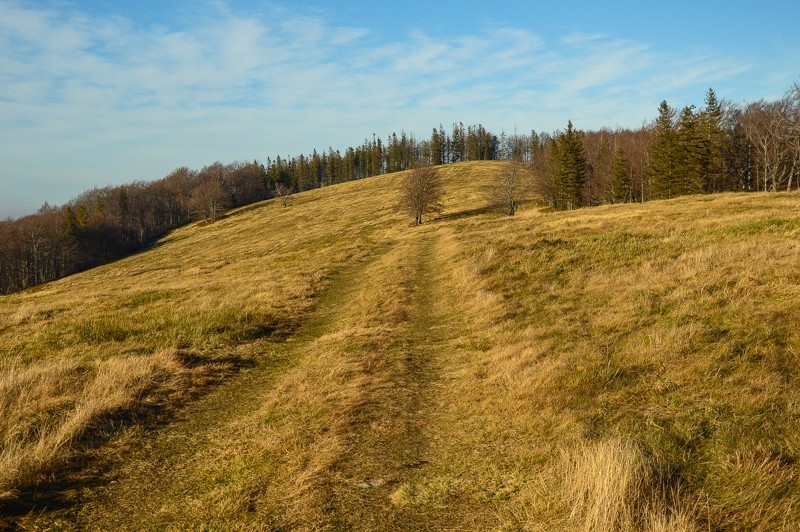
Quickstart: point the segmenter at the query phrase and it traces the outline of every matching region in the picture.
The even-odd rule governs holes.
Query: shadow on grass
[[[179,395],[157,392],[129,408],[115,410],[95,419],[87,429],[73,443],[75,449],[71,456],[54,465],[53,470],[37,483],[20,487],[16,490],[14,499],[0,500],[0,530],[12,529],[18,519],[27,515],[64,511],[81,502],[81,494],[87,490],[105,485],[113,480],[112,470],[121,457],[115,453],[103,453],[104,446],[113,443],[114,438],[120,435],[124,429],[138,426],[151,433],[169,424],[181,408],[203,396],[235,374],[257,365],[253,359],[235,356],[219,357],[207,357],[191,352],[181,352],[178,356],[183,367],[200,371],[203,367],[215,367],[220,370],[199,377],[193,375],[182,387]]]
[[[492,214],[498,217],[509,217],[503,205],[497,204],[489,204],[481,207],[448,213],[437,217],[434,221],[441,221],[458,220],[472,217],[482,215]],[[521,209],[527,209],[537,207],[540,212],[552,212],[551,208],[542,204],[541,200],[529,199],[524,199],[517,202],[517,213]]]
[[[193,384],[178,397],[163,394],[154,401],[140,401],[134,407],[108,414],[97,420],[76,443],[73,455],[56,465],[46,478],[40,478],[37,483],[17,488],[14,499],[0,499],[0,531],[18,528],[26,516],[53,516],[53,522],[67,525],[72,516],[70,511],[85,502],[87,492],[106,486],[115,481],[114,470],[135,450],[136,444],[123,444],[113,449],[114,439],[120,436],[125,428],[140,427],[145,435],[136,437],[137,443],[175,421],[177,414],[190,403],[208,395],[214,388],[226,382],[237,373],[259,365],[257,358],[206,356],[184,350],[180,355],[181,362],[186,368],[220,367],[225,369],[214,372],[211,377]],[[313,304],[299,319],[270,320],[244,330],[237,339],[239,344],[243,345],[263,339],[276,346],[294,339],[301,339],[319,332],[315,317],[317,309],[332,293],[336,293],[339,280],[313,296]],[[362,267],[387,251],[389,246],[382,246],[373,254],[358,261]],[[264,363],[268,365],[280,364],[280,360]],[[349,278],[340,274],[338,279]]]
[[[439,221],[457,220],[467,218],[484,214],[495,213],[499,212],[497,207],[491,206],[487,206],[483,207],[470,209],[449,213],[439,216],[434,220]]]
[[[178,391],[154,389],[131,407],[110,412],[94,420],[73,443],[74,449],[70,456],[55,464],[47,474],[40,476],[37,482],[17,487],[12,498],[0,499],[0,531],[17,528],[18,521],[28,515],[53,513],[69,519],[69,509],[81,504],[84,492],[107,485],[114,481],[114,469],[125,457],[126,449],[113,449],[114,441],[126,429],[137,427],[147,436],[172,423],[177,414],[190,403],[203,397],[238,373],[257,366],[257,359],[243,356],[206,356],[190,350],[181,350],[177,355],[182,367],[189,371],[189,376]],[[244,344],[266,339],[275,344],[283,343],[293,336],[303,323],[298,320],[286,320],[280,323],[274,321],[250,328],[237,340]]]

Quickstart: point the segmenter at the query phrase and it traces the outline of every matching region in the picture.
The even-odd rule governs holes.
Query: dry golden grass
[[[28,479],[35,479],[50,468],[67,452],[75,439],[94,423],[103,416],[128,408],[147,400],[148,393],[166,380],[176,381],[182,370],[181,364],[172,352],[160,352],[150,356],[134,356],[82,362],[78,359],[62,359],[27,367],[6,367],[0,379],[0,432],[3,436],[2,452],[0,456],[0,485],[6,489],[5,498],[13,495],[11,488]]]
[[[91,271],[0,299],[0,388],[5,392],[0,399],[0,456],[3,460],[0,477],[0,492],[11,496],[16,489],[40,481],[41,475],[71,455],[75,443],[99,416],[138,406],[137,401],[178,400],[187,387],[186,374],[224,373],[260,351],[258,347],[241,348],[291,333],[337,270],[381,241],[384,224],[397,218],[390,200],[372,198],[368,192],[347,184],[337,189],[354,209],[349,212],[340,211],[338,196],[325,191],[299,199],[290,209],[271,202],[262,207],[243,209],[212,225],[199,224],[176,231],[152,250]]]
[[[288,209],[273,202],[243,210],[215,224],[182,229],[149,252],[38,289],[0,299],[0,344],[4,361],[3,386],[16,390],[1,408],[41,413],[0,427],[29,446],[17,454],[29,473],[4,480],[7,491],[48,469],[97,418],[141,400],[168,401],[197,374],[225,373],[244,359],[254,364],[242,378],[232,377],[161,430],[133,437],[131,460],[119,462],[114,485],[84,493],[75,507],[15,518],[18,525],[36,528],[58,522],[95,529],[122,523],[132,528],[317,529],[685,530],[716,529],[792,530],[800,523],[800,268],[800,197],[796,194],[729,194],[553,213],[530,201],[512,219],[486,208],[484,189],[503,163],[456,164],[442,168],[448,192],[442,216],[418,228],[393,208],[398,177],[387,176],[297,195]],[[103,371],[116,386],[95,384]],[[39,456],[35,435],[48,434]],[[84,395],[96,406],[81,412]]]
[[[531,467],[525,476],[541,481],[525,483],[516,494],[518,506],[508,505],[511,527],[604,529],[603,516],[590,508],[605,508],[624,522],[617,528],[790,528],[799,522],[796,415],[798,338],[796,324],[800,222],[797,195],[729,195],[553,214],[528,211],[516,219],[486,220],[483,227],[460,225],[458,236],[474,277],[463,286],[487,287],[493,298],[474,297],[475,304],[496,308],[495,331],[484,325],[484,354],[465,355],[487,390],[483,402],[491,407],[480,426],[496,437],[507,431],[518,447],[512,454],[517,461],[540,461],[548,467]],[[557,449],[591,470],[614,462],[601,458],[590,468],[585,449],[622,437],[637,450],[628,461],[640,495],[624,498],[634,506],[614,511],[619,495],[601,503],[561,504],[548,493],[562,493],[563,500],[574,500],[575,481],[557,474],[564,467],[551,459]],[[749,457],[742,462],[730,461],[744,451]],[[580,480],[578,491],[588,495],[587,483]],[[478,401],[462,396],[459,400],[474,406]],[[645,469],[635,465],[644,456]],[[488,308],[474,314],[490,315]]]

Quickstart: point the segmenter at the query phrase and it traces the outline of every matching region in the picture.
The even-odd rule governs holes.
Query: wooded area
[[[663,101],[653,122],[639,129],[578,131],[570,121],[563,132],[493,135],[481,125],[454,124],[448,132],[442,125],[433,129],[430,137],[420,140],[404,132],[390,134],[385,141],[374,135],[359,147],[326,151],[259,162],[214,163],[198,171],[180,167],[161,180],[88,190],[61,207],[44,205],[37,213],[17,219],[0,220],[0,293],[8,293],[90,268],[146,247],[165,232],[192,221],[214,221],[223,211],[273,197],[381,174],[409,169],[420,160],[433,165],[479,160],[515,160],[526,164],[533,179],[532,191],[556,209],[674,197],[687,194],[732,191],[772,191],[797,189],[800,176],[800,86],[796,85],[776,101],[760,100],[741,105],[719,101],[713,90],[709,90],[702,110],[689,106],[677,111]]]

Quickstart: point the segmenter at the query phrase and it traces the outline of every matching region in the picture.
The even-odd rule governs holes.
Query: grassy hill
[[[235,212],[217,223],[178,229],[148,252],[0,300],[0,517],[20,528],[433,529],[628,530],[793,529],[800,518],[800,194],[728,194],[552,213],[531,201],[513,219],[487,209],[483,188],[504,162],[446,165],[446,212],[419,228],[395,208],[399,177],[388,175],[295,195],[289,208],[271,201]]]

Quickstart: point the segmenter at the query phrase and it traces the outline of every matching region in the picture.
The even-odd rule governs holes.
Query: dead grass
[[[796,431],[792,418],[796,402],[798,337],[794,323],[799,299],[795,264],[800,254],[794,218],[798,196],[727,196],[673,202],[591,209],[581,213],[541,214],[529,211],[514,220],[487,221],[485,228],[461,226],[462,258],[473,265],[472,278],[463,286],[484,287],[494,293],[499,326],[485,329],[483,344],[494,347],[472,356],[482,361],[471,373],[493,389],[483,401],[493,406],[484,422],[504,420],[511,434],[527,434],[527,445],[544,450],[544,456],[529,449],[513,451],[519,460],[539,460],[544,467],[528,469],[528,478],[540,478],[541,485],[523,486],[508,509],[512,523],[548,523],[545,528],[603,529],[612,520],[622,529],[717,527],[772,529],[798,522]],[[589,502],[608,478],[632,483],[640,494],[631,507]],[[560,439],[569,451],[571,470],[582,469],[593,481],[565,482],[552,458],[552,439]],[[581,504],[562,506],[551,499],[543,505],[544,489],[559,493],[584,493]],[[744,460],[741,475],[731,472],[730,457],[764,448],[759,457]],[[547,438],[526,431],[555,416]],[[615,456],[602,447],[622,435],[626,444]],[[487,432],[497,437],[504,429],[493,425]],[[666,509],[653,504],[667,499]],[[567,510],[573,519],[563,521]]]
[[[0,437],[3,445],[0,455],[0,483],[6,498],[12,495],[14,486],[33,483],[68,456],[73,443],[102,417],[152,399],[150,392],[167,384],[175,389],[180,382],[180,377],[185,368],[173,352],[163,351],[150,356],[132,356],[103,360],[83,361],[78,358],[63,359],[28,367],[13,366],[4,368],[0,382]]]
[[[658,489],[662,484],[658,477],[657,468],[652,465],[636,445],[628,441],[617,439],[610,439],[594,443],[587,443],[565,453],[563,465],[565,494],[571,510],[569,518],[577,528],[588,531],[620,530],[625,531],[647,530],[654,531],[681,531],[698,529],[693,512],[684,508],[671,506],[682,502],[676,491],[666,492]]]
[[[236,420],[216,434],[208,455],[196,456],[185,466],[189,484],[195,488],[187,495],[179,491],[160,503],[164,521],[176,520],[183,527],[193,527],[212,522],[224,528],[242,525],[300,529],[313,529],[329,521],[329,498],[333,492],[353,490],[352,485],[364,478],[344,478],[335,466],[346,452],[351,435],[365,420],[360,409],[389,384],[392,362],[389,353],[402,335],[408,303],[402,284],[409,274],[406,246],[391,250],[349,276],[350,281],[324,296],[337,302],[299,331],[299,336],[290,347],[298,361],[271,389],[264,390],[260,408]],[[383,284],[390,277],[395,282]]]
[[[10,494],[35,482],[76,451],[76,438],[90,441],[94,421],[113,411],[131,409],[144,400],[159,401],[178,397],[186,365],[167,353],[184,352],[191,360],[192,372],[229,373],[234,356],[257,357],[258,347],[242,349],[238,346],[267,342],[292,333],[336,271],[380,241],[387,222],[397,217],[393,207],[348,184],[338,189],[355,207],[354,212],[341,214],[337,197],[324,191],[306,196],[289,210],[268,202],[263,208],[235,212],[215,224],[184,228],[173,233],[151,250],[91,271],[0,298],[0,353],[2,396],[0,406],[0,455],[3,461],[0,492]]]
[[[79,394],[90,388],[99,405],[130,401],[167,386],[183,369],[163,361],[165,355],[184,350],[209,363],[224,352],[256,358],[278,348],[290,361],[264,389],[252,411],[237,413],[209,428],[205,445],[187,453],[179,483],[158,492],[158,500],[137,500],[144,513],[131,522],[178,528],[380,528],[370,515],[388,516],[383,528],[402,528],[404,516],[419,515],[420,523],[458,529],[549,530],[607,530],[794,529],[800,521],[800,269],[800,197],[796,194],[730,194],[554,213],[533,203],[524,204],[513,219],[487,210],[482,189],[502,163],[470,163],[444,167],[446,211],[418,229],[392,207],[398,181],[389,176],[298,195],[289,209],[270,204],[238,213],[215,224],[178,231],[150,252],[0,301],[0,341],[8,382],[30,382],[18,405],[42,403],[42,412],[72,412]],[[91,386],[103,364],[127,360],[143,365],[141,377],[123,381],[128,400]],[[421,392],[409,392],[403,353],[421,347],[435,363]],[[113,499],[81,509],[75,523],[113,523]],[[422,457],[406,469],[380,469],[411,448]],[[415,265],[425,241],[433,242],[431,273],[422,275]],[[386,484],[364,493],[352,485],[383,474]],[[27,435],[38,433],[20,420],[7,429]],[[42,376],[67,374],[64,390]],[[416,298],[422,279],[432,298]],[[407,426],[415,426],[413,439],[399,436]],[[409,394],[424,398],[424,406],[414,406]]]

